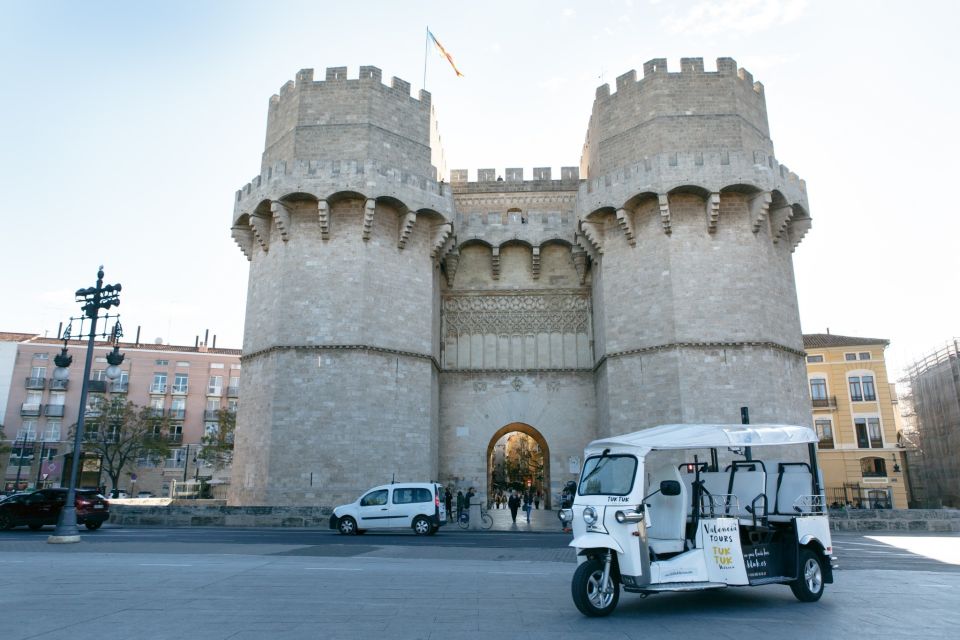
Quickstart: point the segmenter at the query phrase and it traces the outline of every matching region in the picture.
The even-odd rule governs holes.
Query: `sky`
[[[104,264],[107,282],[123,284],[120,310],[127,340],[141,327],[141,341],[191,344],[208,329],[220,347],[241,347],[248,263],[229,235],[234,193],[259,172],[269,97],[302,68],[348,67],[348,77],[357,77],[359,65],[373,65],[412,84],[413,96],[423,87],[426,26],[452,54],[464,76],[459,79],[436,53],[428,51],[426,87],[432,94],[449,168],[525,167],[578,165],[596,87],[655,58],[666,58],[673,72],[682,57],[703,57],[709,71],[718,57],[732,57],[764,84],[776,158],[807,181],[813,227],[793,255],[803,331],[887,338],[890,374],[958,335],[959,216],[954,213],[960,137],[958,93],[960,3],[927,1],[637,0],[526,2],[381,2],[109,1],[72,2],[0,0],[0,185],[6,196],[0,207],[0,330],[56,334],[59,323],[80,312],[72,292],[95,283],[98,265]]]

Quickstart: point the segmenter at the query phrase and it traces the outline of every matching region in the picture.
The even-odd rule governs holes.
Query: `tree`
[[[87,419],[85,426],[83,441],[84,452],[96,453],[100,457],[102,469],[110,479],[113,490],[117,490],[121,474],[124,469],[140,460],[159,462],[169,456],[169,420],[165,417],[158,417],[152,408],[141,407],[120,397],[113,397],[103,405],[100,413]]]
[[[236,414],[232,411],[220,408],[217,412],[217,428],[209,430],[202,438],[202,448],[197,457],[212,465],[218,470],[228,466],[232,463],[234,446],[234,435],[236,423]]]

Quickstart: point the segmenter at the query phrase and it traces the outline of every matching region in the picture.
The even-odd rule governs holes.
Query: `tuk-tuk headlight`
[[[584,509],[583,514],[583,520],[588,526],[592,526],[596,523],[598,519],[598,515],[596,510],[592,507],[589,506]]]
[[[573,510],[568,508],[564,508],[559,511],[559,519],[565,522],[571,522],[573,519]]]

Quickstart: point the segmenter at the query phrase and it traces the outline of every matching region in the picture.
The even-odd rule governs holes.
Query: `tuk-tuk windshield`
[[[629,455],[590,456],[585,462],[578,490],[579,495],[628,495],[632,489],[638,463],[636,457]]]

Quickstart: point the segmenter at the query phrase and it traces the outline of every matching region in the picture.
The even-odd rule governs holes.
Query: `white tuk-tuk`
[[[816,457],[816,435],[811,428],[785,425],[714,425],[684,424],[666,425],[592,442],[585,450],[584,463],[572,509],[560,516],[573,522],[573,545],[577,550],[579,564],[572,581],[572,597],[578,609],[587,616],[608,616],[618,603],[620,589],[645,596],[657,593],[780,583],[789,585],[797,599],[810,603],[821,598],[825,583],[832,583],[832,544]]]

